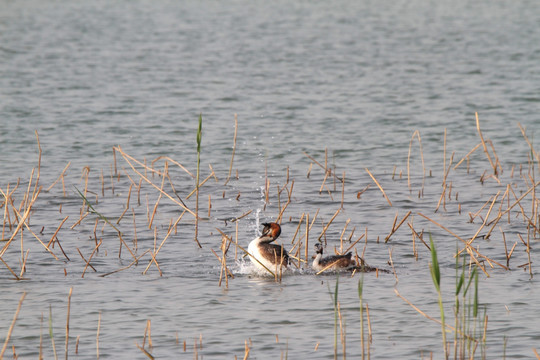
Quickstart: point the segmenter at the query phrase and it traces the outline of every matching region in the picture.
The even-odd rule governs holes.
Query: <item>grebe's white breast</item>
[[[268,224],[263,224],[264,228],[261,236],[251,241],[248,247],[248,251],[252,262],[259,270],[266,271],[265,267],[272,272],[278,271],[283,268],[287,268],[289,261],[289,257],[287,252],[281,245],[271,244],[281,233],[281,227],[276,223],[270,223]]]

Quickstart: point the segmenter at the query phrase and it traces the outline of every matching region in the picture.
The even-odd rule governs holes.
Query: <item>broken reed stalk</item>
[[[164,167],[164,171],[162,175],[162,181],[158,198],[155,203],[154,206],[153,210],[148,226],[149,229],[152,229],[152,225],[155,215],[157,211],[157,208],[162,197],[165,180],[165,175],[163,174],[166,174],[168,170],[168,166],[166,161],[165,163]],[[198,203],[197,201],[197,205],[198,207]],[[196,223],[197,225],[197,220]]]
[[[326,225],[323,229],[317,240],[317,241],[321,241],[321,239],[325,234],[327,230],[333,221],[341,211],[341,209],[338,209]],[[306,244],[307,246],[307,241]]]
[[[540,185],[540,181],[539,181],[528,189],[525,193],[523,193],[521,197],[517,199],[514,203],[505,210],[499,213],[495,219],[491,221],[493,222],[494,221],[495,222],[492,227],[488,232],[490,235],[493,229],[497,224],[499,220],[515,206],[517,205],[530,193],[539,185]]]
[[[430,316],[424,312],[407,299],[400,294],[396,287],[394,287],[394,291],[398,297],[405,301],[405,302],[420,314],[426,318],[439,324],[442,325],[442,322],[439,320]],[[452,326],[446,323],[445,328],[452,331],[456,331],[456,329]],[[457,332],[461,333],[461,332],[458,328]],[[467,335],[463,334],[461,334],[465,336]]]
[[[53,242],[57,235],[63,225],[67,220],[69,217],[70,216],[66,216],[62,221],[47,244],[46,247],[49,248],[49,247]]]
[[[496,261],[482,254],[476,249],[468,244],[468,242],[441,224],[420,213],[417,214],[421,216],[435,224],[455,237],[463,243],[470,257],[475,263],[484,273],[488,278],[489,275],[482,264],[478,261],[477,257],[480,257],[487,261],[489,265],[493,268],[493,263],[508,271],[508,268]]]
[[[176,165],[190,176],[193,178],[195,178],[195,176],[179,162],[173,159],[168,156],[160,156],[151,161],[151,166],[153,170],[154,166],[154,163],[158,161],[163,159],[172,163]]]
[[[285,188],[288,190],[288,198],[286,203],[280,210],[280,212],[276,219],[277,222],[281,222],[282,220],[283,214],[284,212],[291,202],[291,199],[294,186],[294,181],[293,179],[291,183],[290,192],[287,188],[285,184]]]
[[[7,348],[12,332],[23,302],[26,295],[26,291],[25,293],[24,291],[19,301],[17,309],[14,315],[13,319],[9,328],[2,348],[0,352],[0,359],[2,359]]]
[[[203,186],[207,181],[213,177],[215,177],[215,174],[212,169],[212,171],[211,174],[207,176],[204,180],[200,182],[199,187],[199,188]],[[186,199],[188,199],[194,194],[196,194],[197,188],[195,187],[186,197]]]
[[[11,243],[24,225],[51,255],[57,260],[59,260],[57,256],[52,252],[31,229],[27,222],[27,218],[28,219],[32,210],[32,208],[38,197],[41,191],[42,187],[41,186],[35,194],[34,194],[27,207],[22,217],[15,207],[13,207],[14,212],[18,215],[19,221],[17,226],[12,235],[0,251],[0,257],[2,257],[7,250]],[[1,193],[6,197],[5,193]]]
[[[81,276],[83,279],[85,274],[85,273],[89,265],[91,260],[95,253],[101,245],[102,243],[102,238],[99,243],[95,246],[93,251],[87,261],[85,267]],[[94,270],[95,272],[95,269]]]
[[[323,165],[311,156],[305,152],[303,152],[307,157],[324,170],[325,170],[325,172],[329,171],[331,173],[328,175],[331,175],[337,180],[341,181],[342,179],[339,178],[332,170],[327,168],[326,163],[327,163],[326,154],[326,149],[325,151],[325,165]],[[311,170],[311,166],[310,164],[310,169],[307,176],[309,179],[309,175]]]
[[[150,168],[149,168],[144,164],[125,153],[119,146],[118,146],[114,148],[124,157],[125,161],[129,164],[133,171],[139,175],[142,179],[156,189],[161,192],[160,188],[156,185],[149,179],[145,175],[138,171],[132,163],[132,161],[140,166],[144,167],[145,171],[148,170],[152,171],[154,174],[155,170]],[[195,217],[197,216],[193,211],[188,208],[181,202],[173,198],[172,196],[165,192],[163,192],[163,195],[170,199],[173,202],[191,214]]]
[[[237,137],[237,131],[238,127],[237,114],[235,113],[234,115],[235,127],[233,143],[233,147],[232,152],[230,164],[228,175],[224,184],[226,186],[229,181],[231,176],[233,164],[234,157],[235,153]]]
[[[163,240],[162,241],[157,249],[153,252],[152,256],[152,260],[151,260],[146,268],[143,272],[143,274],[147,274],[146,273],[149,269],[153,261],[159,269],[159,266],[155,258],[160,251],[163,246],[173,231],[173,230],[177,225],[180,221],[185,213],[185,210],[177,219],[174,224],[172,224]]]
[[[385,239],[385,243],[387,243],[392,235],[394,234],[405,221],[408,218],[412,211],[410,209],[397,226],[395,226],[396,221],[395,220],[390,233]],[[397,212],[396,214],[396,219],[397,221]]]
[[[483,222],[476,232],[466,244],[471,245],[473,241],[477,238],[481,230],[483,229],[487,222],[489,218],[489,216],[493,208],[500,193],[500,190],[493,198],[493,199],[487,213]],[[463,249],[457,254],[459,255],[462,253]]]
[[[51,190],[57,182],[64,178],[65,173],[70,166],[71,164],[71,162],[68,162],[68,163],[63,170],[59,176],[46,190],[47,192]],[[65,188],[64,190],[64,197],[65,195]]]
[[[424,190],[425,174],[425,167],[423,153],[422,144],[420,134],[418,130],[415,130],[411,138],[409,146],[409,149],[407,161],[407,174],[409,191],[412,191],[410,179],[410,160],[412,145],[413,139],[414,141],[415,135],[417,138],[419,143],[421,159],[423,172],[422,181],[422,186],[421,193],[423,194]]]
[[[87,262],[89,267],[90,265],[90,267],[94,272],[98,272],[97,271],[91,264],[89,264],[87,260],[82,253],[78,247],[77,250],[80,256],[86,264]]]
[[[392,204],[381,185],[379,183],[369,170],[368,168],[365,168],[365,170],[370,176],[379,188],[381,191],[383,195],[389,204],[391,207],[392,205]]]
[[[18,276],[13,270],[2,258],[1,256],[0,259],[0,260],[8,270],[9,271],[10,271],[13,276],[14,276],[16,280],[20,280],[22,278]]]
[[[494,164],[493,160],[492,160],[490,155],[485,141],[482,134],[479,121],[478,112],[475,112],[476,121],[476,125],[479,136],[480,137],[483,148],[484,151],[492,168],[494,172],[494,176],[498,174],[497,169],[497,164]]]
[[[479,148],[482,144],[483,143],[479,143],[474,147],[473,147],[471,151],[470,151],[454,166],[454,170],[456,170],[461,163],[467,159],[469,159],[469,156]]]

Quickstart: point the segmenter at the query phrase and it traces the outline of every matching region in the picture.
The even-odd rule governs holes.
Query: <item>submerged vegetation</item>
[[[26,267],[27,263],[51,256],[59,265],[58,276],[67,276],[65,263],[80,261],[81,265],[77,270],[82,278],[90,270],[100,277],[112,276],[142,264],[142,275],[152,270],[161,275],[166,271],[160,263],[159,253],[171,237],[182,237],[177,228],[181,225],[194,231],[194,241],[185,241],[181,246],[195,246],[212,253],[220,269],[218,286],[229,288],[235,276],[231,265],[241,261],[247,252],[239,239],[239,223],[249,216],[253,210],[213,222],[224,226],[216,227],[221,239],[218,251],[214,250],[215,242],[201,241],[199,227],[201,221],[212,221],[213,202],[223,199],[231,188],[225,186],[235,177],[232,173],[236,142],[237,123],[235,117],[235,130],[230,167],[224,184],[220,184],[218,177],[209,163],[209,174],[201,180],[202,115],[200,114],[196,139],[197,159],[195,176],[179,162],[164,155],[150,161],[135,159],[118,146],[113,149],[113,162],[108,180],[102,170],[99,178],[90,177],[90,168],[83,169],[79,187],[66,188],[65,182],[70,164],[66,165],[54,183],[43,185],[40,177],[41,163],[41,146],[36,132],[39,155],[37,168],[33,170],[27,183],[21,180],[0,187],[1,198],[0,206],[3,216],[0,250],[0,279],[29,280]],[[433,213],[446,211],[447,203],[454,202],[460,215],[462,210],[457,191],[449,177],[450,173],[466,165],[469,175],[472,154],[479,150],[483,151],[486,161],[476,160],[482,173],[479,187],[488,181],[496,182],[500,190],[486,200],[481,207],[468,211],[469,223],[481,222],[472,236],[459,235],[452,227],[419,211],[399,208],[386,235],[371,242],[391,245],[397,235],[410,237],[407,247],[416,260],[427,254],[431,256],[429,269],[435,288],[440,315],[440,321],[419,308],[398,292],[399,277],[389,248],[388,266],[392,269],[397,297],[415,309],[421,316],[441,324],[442,352],[446,359],[487,358],[488,309],[482,307],[478,279],[480,275],[487,277],[512,269],[526,269],[530,279],[534,276],[531,244],[540,237],[540,199],[537,195],[536,173],[540,166],[540,157],[521,126],[522,135],[531,150],[525,166],[512,167],[506,186],[502,176],[503,168],[492,142],[484,138],[477,115],[476,120],[479,142],[454,165],[454,153],[447,160],[445,135],[444,161],[440,196]],[[339,240],[329,244],[325,235],[351,198],[360,201],[370,186],[380,193],[384,206],[393,207],[392,196],[384,184],[403,179],[404,175],[395,168],[391,175],[374,174],[366,168],[369,183],[362,189],[348,189],[345,173],[337,174],[326,153],[323,161],[305,153],[310,162],[307,177],[313,176],[319,167],[321,182],[317,197],[328,196],[328,205],[338,207],[333,216],[323,220],[318,209],[314,214],[307,211],[300,214],[287,212],[290,204],[296,201],[293,195],[295,180],[289,178],[289,168],[283,182],[273,189],[270,178],[265,173],[263,194],[264,208],[272,202],[277,205],[276,222],[290,221],[296,223],[296,228],[287,240],[293,270],[311,276],[320,276],[308,270],[311,262],[310,249],[317,242],[330,245],[337,255],[353,251],[357,264],[363,264],[368,243],[368,229],[358,236],[350,218],[344,221]],[[454,254],[445,253],[444,263],[455,263],[455,286],[454,299],[449,299],[442,285],[445,280],[441,274],[441,252],[436,251],[437,236],[429,235],[429,244],[424,238],[424,229],[414,222],[415,216],[426,224],[434,225],[459,245]],[[420,132],[415,131],[411,139],[406,167],[407,189],[409,196],[423,198],[426,175]],[[363,296],[369,289],[364,281],[364,274],[349,273],[341,276],[361,277],[358,284],[361,359],[370,358],[372,335],[370,313]],[[334,319],[334,358],[338,358],[340,341],[343,359],[347,355],[345,321],[338,295],[339,277],[331,296]],[[44,224],[34,220],[36,214],[48,205],[39,205],[43,193],[57,192],[62,184],[58,202],[58,214],[63,218],[56,224]],[[92,259],[104,248],[106,254],[128,259],[128,264],[112,271],[101,271]],[[414,184],[411,168],[415,138],[418,142],[422,169],[421,184]],[[0,358],[5,356],[26,293],[23,292],[12,322],[4,338]],[[70,232],[90,234],[91,244],[80,248],[60,236]],[[147,358],[153,358],[149,319],[141,345],[135,345]],[[163,220],[159,210],[166,206],[177,208],[177,218]],[[480,250],[479,242],[496,237],[502,245]],[[208,198],[207,213],[203,216],[199,198],[206,185]],[[55,357],[57,352],[52,329],[53,313],[49,311],[49,333]],[[102,201],[119,210],[117,214],[106,214],[99,208]],[[507,243],[507,236],[502,225],[504,221],[515,228],[511,231],[514,243]],[[515,265],[516,250],[524,250],[526,262]],[[65,347],[67,359],[70,321],[68,305]],[[243,358],[247,358],[253,350],[249,340],[243,340],[245,347]],[[275,281],[283,281],[282,272],[270,271]],[[96,331],[96,351],[99,359],[99,319]],[[120,185],[124,187],[125,198],[114,193]],[[202,344],[202,335],[193,350],[195,357]],[[188,178],[178,191],[178,178]],[[194,211],[189,201],[193,194],[196,198]],[[151,243],[137,241],[143,237],[154,239]],[[243,194],[239,193],[230,197],[238,201]],[[78,348],[76,344],[70,351],[78,354]],[[234,231],[224,229],[233,223]],[[380,276],[377,271],[365,276]],[[16,358],[16,347],[12,345],[13,354]],[[493,349],[498,355],[503,349]],[[182,349],[187,352],[185,340]]]

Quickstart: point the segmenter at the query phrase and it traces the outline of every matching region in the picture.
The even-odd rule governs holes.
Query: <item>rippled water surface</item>
[[[10,335],[5,356],[25,358],[64,356],[69,292],[69,355],[86,358],[146,358],[139,346],[158,358],[243,358],[248,348],[251,359],[334,359],[334,309],[331,296],[339,280],[338,295],[348,358],[361,358],[358,275],[317,275],[303,265],[278,281],[255,273],[239,248],[231,244],[226,260],[233,277],[220,282],[221,231],[244,247],[259,234],[261,222],[275,221],[283,210],[281,242],[294,253],[301,238],[303,260],[307,218],[313,223],[308,236],[308,260],[317,239],[327,243],[326,253],[351,246],[372,265],[390,272],[363,274],[363,302],[368,305],[372,340],[369,353],[376,359],[443,357],[441,327],[409,306],[394,290],[432,318],[440,319],[437,296],[429,271],[430,251],[411,231],[431,233],[439,254],[446,318],[454,326],[455,252],[478,231],[483,236],[493,227],[491,237],[471,243],[482,256],[477,257],[486,270],[479,273],[480,312],[488,316],[486,342],[478,346],[476,358],[533,358],[538,344],[537,236],[527,230],[527,218],[538,227],[538,198],[532,190],[495,227],[492,221],[538,181],[540,163],[520,130],[519,123],[536,150],[540,119],[540,5],[534,1],[419,1],[257,2],[96,1],[88,2],[0,1],[0,183],[3,219],[2,238],[0,344]],[[194,178],[176,164],[180,163],[195,176],[197,165],[197,130],[199,113],[203,119],[200,170],[202,185],[199,197],[198,247],[195,238],[194,216],[183,212],[180,202],[195,211]],[[28,226],[11,238],[35,188],[38,171],[41,190],[28,215]],[[456,164],[481,142],[475,117],[476,112],[497,177],[481,145],[456,168]],[[112,225],[87,210],[77,188]],[[22,294],[26,294],[12,332],[8,333]],[[386,243],[385,238],[410,210],[411,214]],[[163,171],[167,163],[169,179],[148,170]],[[232,177],[226,182],[234,146]],[[506,271],[506,254],[515,246]],[[337,175],[325,177],[325,165]],[[49,333],[49,319],[52,323],[54,346]],[[339,357],[345,348],[338,339]],[[369,173],[379,182],[387,200]],[[410,151],[410,186],[407,175]],[[235,143],[235,114],[238,124]]]

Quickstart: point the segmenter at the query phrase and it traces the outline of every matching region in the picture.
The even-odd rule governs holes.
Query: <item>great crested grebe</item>
[[[286,268],[289,263],[289,255],[282,245],[270,244],[278,238],[281,232],[281,228],[279,224],[275,223],[263,223],[263,230],[261,236],[251,241],[248,247],[248,251],[252,261],[257,268],[261,270],[267,270],[260,264],[262,263],[268,270],[275,271],[276,267],[282,267]]]
[[[352,258],[352,252],[342,255],[338,255],[328,256],[324,258],[322,257],[323,253],[323,246],[319,243],[315,243],[315,250],[316,254],[313,261],[312,267],[315,271],[328,270],[332,271],[343,270],[350,270],[356,268],[356,262]]]

